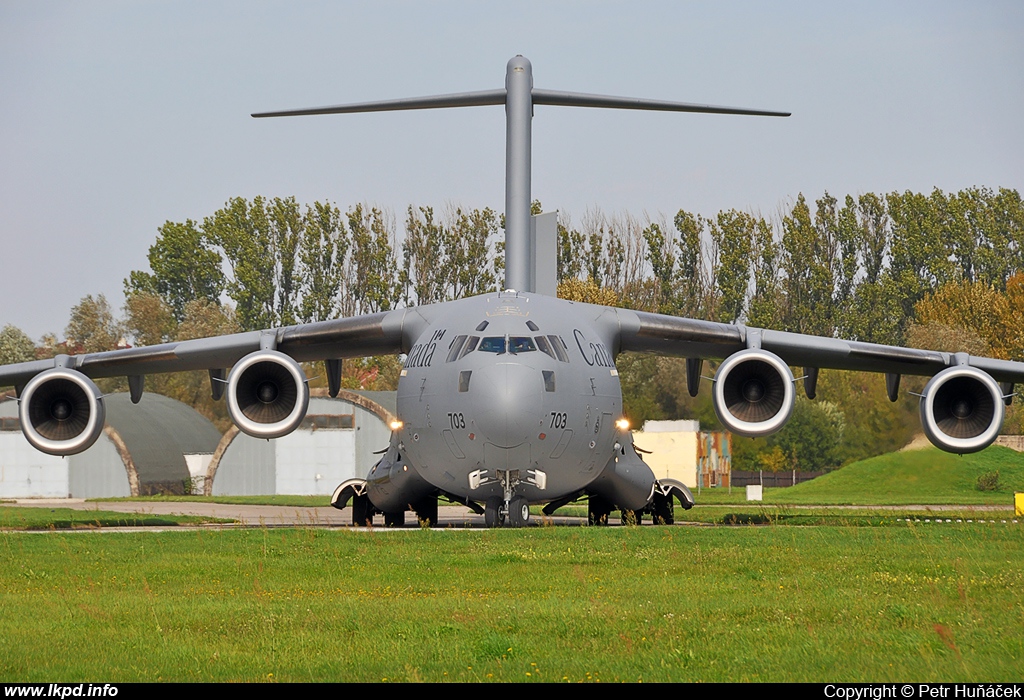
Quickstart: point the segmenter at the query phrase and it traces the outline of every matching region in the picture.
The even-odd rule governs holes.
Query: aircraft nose
[[[514,447],[533,439],[538,432],[543,410],[543,380],[538,370],[514,363],[500,363],[476,371],[473,376],[471,390],[478,420],[477,427],[487,441],[501,447]]]

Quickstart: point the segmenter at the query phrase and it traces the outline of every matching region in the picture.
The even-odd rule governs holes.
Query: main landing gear
[[[516,528],[528,526],[530,522],[530,511],[528,501],[523,496],[516,496],[505,502],[498,498],[492,498],[486,502],[484,516],[485,526],[489,528],[501,527],[507,522],[509,526]]]

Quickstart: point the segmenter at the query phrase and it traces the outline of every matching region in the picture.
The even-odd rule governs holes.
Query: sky
[[[256,120],[251,112],[501,88],[508,59],[520,53],[531,60],[537,88],[791,111],[789,118],[658,113],[536,106],[533,127],[533,198],[578,222],[589,209],[670,219],[681,208],[706,215],[733,208],[771,215],[797,198],[940,188],[948,193],[972,186],[1024,190],[1024,3],[1016,2],[477,2],[335,2],[71,0],[0,0],[0,326],[12,323],[36,339],[50,332],[62,337],[71,309],[83,296],[102,294],[120,311],[124,277],[147,266],[146,255],[164,221],[202,220],[234,197],[295,197],[300,202],[331,201],[343,209],[361,201],[390,209],[400,222],[408,205],[504,208],[504,112],[499,107]]]

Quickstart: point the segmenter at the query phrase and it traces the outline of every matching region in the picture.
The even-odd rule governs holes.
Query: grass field
[[[0,662],[0,681],[133,681],[178,680],[301,681],[459,680],[480,681],[896,681],[900,680],[1021,681],[1024,656],[1024,524],[903,524],[872,527],[815,527],[537,528],[513,531],[333,531],[306,529],[137,533],[0,533],[0,636],[5,642]]]
[[[1012,505],[1014,491],[1024,492],[1024,455],[1004,447],[993,446],[979,453],[961,456],[943,452],[933,447],[917,450],[890,453],[851,464],[812,480],[787,488],[765,488],[763,503],[803,504],[899,505],[903,504]],[[704,489],[699,496],[694,492],[699,504],[745,503],[745,488],[725,489]],[[994,491],[979,491],[976,487],[979,475],[998,471],[1000,488]]]
[[[118,527],[168,526],[224,523],[231,522],[225,519],[202,516],[138,514],[131,514],[97,510],[93,511],[84,511],[65,508],[53,508],[0,506],[0,528],[7,529],[36,530],[47,529],[87,529]]]

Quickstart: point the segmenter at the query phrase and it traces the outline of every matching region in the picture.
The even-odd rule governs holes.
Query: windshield
[[[516,337],[514,336],[509,339],[509,351],[514,354],[522,352],[528,352],[537,350],[531,337]]]
[[[505,337],[484,337],[481,341],[478,350],[482,352],[490,352],[498,354],[502,354],[506,352]]]

